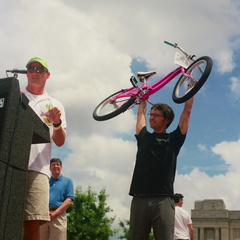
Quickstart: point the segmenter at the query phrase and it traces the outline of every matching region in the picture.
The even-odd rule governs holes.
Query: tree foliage
[[[129,232],[130,221],[128,220],[121,220],[119,223],[119,227],[121,228],[121,232],[123,233],[119,238],[119,239],[130,240],[130,230]],[[149,238],[149,240],[154,240],[154,236],[152,232],[151,231]]]
[[[73,203],[68,212],[68,230],[67,228],[68,235],[67,240],[105,240],[109,239],[109,237],[114,235],[117,231],[110,228],[115,218],[107,216],[107,213],[112,212],[112,210],[106,203],[107,196],[104,188],[98,194],[89,187],[86,192],[83,191],[81,186],[77,186],[75,193],[75,198]]]
[[[129,220],[121,220],[119,223],[119,225],[121,229],[121,230],[123,233],[124,234],[120,236],[119,239],[124,239],[129,240],[130,238],[129,228],[130,222]]]

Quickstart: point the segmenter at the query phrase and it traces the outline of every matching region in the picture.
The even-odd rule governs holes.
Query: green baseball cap
[[[37,56],[33,57],[27,62],[26,67],[28,68],[29,65],[35,62],[39,62],[42,66],[48,70],[48,65],[47,60],[41,57]]]

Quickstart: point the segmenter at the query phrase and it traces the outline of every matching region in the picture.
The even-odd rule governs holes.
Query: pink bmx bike
[[[163,42],[179,50],[175,55],[175,63],[180,66],[162,78],[152,85],[147,84],[147,80],[156,73],[155,71],[145,72],[139,72],[134,76],[130,77],[130,81],[133,86],[127,89],[123,89],[115,93],[108,97],[99,104],[95,109],[93,113],[93,118],[98,121],[102,121],[110,119],[118,115],[135,106],[139,103],[141,99],[148,100],[148,102],[152,104],[149,100],[149,96],[157,92],[172,80],[178,75],[181,75],[175,86],[172,94],[172,98],[175,103],[182,103],[186,101],[196,94],[203,85],[209,76],[212,69],[212,59],[208,56],[203,56],[194,61],[195,55],[190,55],[185,52],[177,43],[173,44],[169,42],[165,41]]]

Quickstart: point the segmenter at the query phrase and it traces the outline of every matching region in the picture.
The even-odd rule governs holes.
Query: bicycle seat
[[[151,71],[147,72],[138,72],[136,75],[140,82],[143,82],[145,78],[146,82],[148,79],[149,78],[156,74],[156,71]]]

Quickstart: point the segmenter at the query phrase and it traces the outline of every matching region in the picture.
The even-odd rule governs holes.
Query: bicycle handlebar
[[[192,55],[190,55],[186,52],[179,46],[178,45],[177,43],[174,44],[167,41],[164,41],[164,43],[169,45],[180,50],[188,59],[193,61],[193,58],[196,56],[194,55],[190,56]]]
[[[164,41],[164,43],[169,45],[173,47],[175,47],[175,44],[171,43],[167,41]]]

